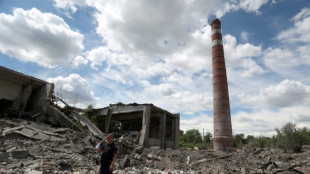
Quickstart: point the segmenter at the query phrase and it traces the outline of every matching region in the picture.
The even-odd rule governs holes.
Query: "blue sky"
[[[221,20],[225,56],[229,87],[233,133],[269,136],[275,134],[274,130],[289,121],[294,121],[299,127],[310,126],[310,1],[306,0],[190,0],[129,1],[123,0],[118,1],[84,0],[0,0],[0,65],[50,82],[55,83],[55,93],[73,106],[84,108],[91,103],[96,109],[116,102],[129,103],[151,103],[173,113],[181,113],[181,130],[196,129],[213,132],[212,101],[211,29],[210,22],[216,17]]]

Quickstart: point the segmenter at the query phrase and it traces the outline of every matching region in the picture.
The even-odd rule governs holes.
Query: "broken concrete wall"
[[[36,121],[42,122],[46,122],[48,121],[54,125],[60,125],[74,130],[83,131],[87,131],[93,135],[99,137],[104,137],[104,134],[90,121],[88,119],[81,116],[71,107],[65,103],[72,115],[65,115],[65,113],[61,111],[61,108],[55,107],[51,102],[57,99],[53,96],[54,84],[8,69],[4,67],[0,66],[0,116],[11,117],[22,117],[26,116],[32,120],[36,117]],[[63,100],[60,101],[64,102]]]
[[[0,114],[22,114],[25,112],[34,112],[32,113],[38,112],[45,111],[46,105],[48,105],[51,99],[51,94],[53,93],[54,85],[45,81],[11,70],[4,67],[0,66],[0,109]]]
[[[46,110],[46,106],[50,104],[51,100],[51,93],[52,93],[54,88],[54,84],[50,83],[49,83],[45,85],[34,89],[30,98],[28,102],[28,104],[26,108],[26,111],[35,111],[37,112],[43,110],[45,111]]]
[[[23,87],[22,85],[14,83],[13,81],[6,80],[2,80],[0,79],[1,80],[0,91],[0,101],[1,99],[3,104],[0,106],[4,107],[5,99],[7,102],[6,107],[2,109],[12,108],[13,107],[13,103],[15,100],[15,103],[17,102],[18,94],[22,91]],[[19,104],[15,104],[15,106],[13,109],[19,109]],[[1,75],[0,77],[1,79]]]

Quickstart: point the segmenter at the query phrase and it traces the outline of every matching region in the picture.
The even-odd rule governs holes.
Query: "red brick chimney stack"
[[[231,119],[229,98],[228,87],[226,72],[224,53],[222,40],[221,27],[221,23],[219,19],[214,19],[211,23],[212,33],[211,31],[212,43],[212,57],[213,79],[213,115],[214,137],[213,136],[214,144],[214,150],[221,151],[226,151],[233,148],[233,143],[232,130]]]

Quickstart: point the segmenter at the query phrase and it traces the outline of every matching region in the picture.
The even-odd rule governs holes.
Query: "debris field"
[[[126,174],[126,173],[139,174],[149,173],[150,174],[160,174],[164,173],[169,174],[186,173],[197,174],[213,174],[236,173],[241,174],[268,173],[291,174],[289,173],[306,174],[310,173],[310,145],[302,146],[302,152],[298,153],[288,152],[278,149],[265,149],[252,147],[248,147],[229,153],[220,152],[211,150],[175,149],[161,149],[157,147],[146,148],[138,145],[139,132],[124,132],[122,133],[115,133],[115,143],[118,149],[118,154],[113,173]],[[2,118],[0,121],[0,174],[9,174],[13,173],[28,174],[95,174],[99,173],[99,169],[100,165],[99,161],[100,157],[95,148],[97,142],[97,138],[85,132],[81,132],[67,128],[59,127],[53,127],[48,124],[37,123],[32,121],[20,119],[8,119]]]

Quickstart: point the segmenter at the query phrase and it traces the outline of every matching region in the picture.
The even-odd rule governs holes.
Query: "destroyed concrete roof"
[[[167,111],[163,109],[152,104],[147,103],[143,104],[133,103],[128,104],[124,104],[120,102],[115,104],[110,104],[109,106],[102,108],[93,109],[89,110],[84,110],[84,111],[89,113],[101,111],[99,110],[107,110],[113,108],[114,108],[114,113],[119,113],[119,114],[123,113],[127,113],[141,111],[144,109],[144,106],[150,106],[152,110],[152,111],[159,112],[164,112],[168,114],[169,116],[174,117],[180,117],[179,113],[174,114]],[[126,107],[128,109],[121,110],[120,108],[122,107]],[[102,115],[106,115],[105,111],[104,113],[103,111]]]
[[[42,80],[31,76],[26,75],[21,73],[7,68],[2,66],[0,66],[0,79],[11,81],[14,81],[12,82],[20,84],[22,85],[29,84],[31,81],[35,87],[43,86],[44,85],[48,84],[48,82]]]

